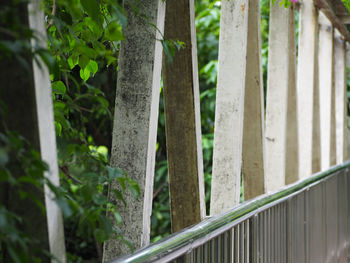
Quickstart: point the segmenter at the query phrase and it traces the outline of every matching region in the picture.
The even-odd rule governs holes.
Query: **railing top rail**
[[[346,26],[344,24],[344,16],[349,16],[349,12],[348,11],[344,5],[341,0],[315,0],[315,4],[327,17],[332,23],[334,27],[338,29],[341,34],[343,35],[346,40],[346,41],[350,42],[350,33]]]
[[[309,178],[290,185],[277,192],[266,194],[246,202],[220,215],[206,219],[198,224],[187,228],[166,238],[141,249],[137,250],[134,254],[115,259],[109,263],[128,262],[155,262],[160,259],[165,260],[173,259],[182,254],[220,234],[241,221],[277,203],[282,202],[286,199],[291,197],[302,191],[307,190],[310,186],[321,182],[328,177],[343,169],[350,167],[350,160],[342,164],[334,166],[325,171],[317,173]]]

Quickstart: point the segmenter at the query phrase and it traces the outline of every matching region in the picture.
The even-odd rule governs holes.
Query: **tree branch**
[[[55,16],[56,12],[56,0],[53,0],[52,12],[51,13],[52,17]],[[46,29],[47,30],[52,26],[54,22],[53,18],[51,18]]]

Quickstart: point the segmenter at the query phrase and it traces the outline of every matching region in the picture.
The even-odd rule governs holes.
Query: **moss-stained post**
[[[126,207],[120,202],[119,207],[122,218],[121,228],[126,238],[130,240],[135,248],[148,245],[150,235],[150,218],[152,210],[153,183],[156,147],[156,138],[158,115],[162,54],[162,46],[160,41],[162,37],[164,26],[165,4],[162,0],[125,0],[124,5],[127,16],[127,25],[124,31],[125,40],[121,44],[117,84],[112,144],[111,165],[125,170],[130,178],[134,179],[139,185],[141,192],[140,198],[136,201],[130,193],[125,194]],[[127,246],[119,240],[110,240],[104,244],[104,262],[130,252]],[[111,189],[119,187],[116,183],[110,186]],[[117,202],[112,195],[110,195],[113,202]]]
[[[331,164],[331,149],[332,145],[331,143],[332,139],[331,134],[332,134],[331,130],[332,128],[331,124],[332,120],[332,105],[333,95],[332,91],[333,89],[333,28],[331,22],[320,12],[319,19],[319,43],[318,66],[319,79],[320,99],[320,113],[321,153],[321,169],[325,170],[329,168]]]
[[[347,160],[349,159],[350,149],[350,130],[348,127],[350,123],[350,117],[348,117],[349,103],[349,101],[347,97],[347,84],[346,86],[347,80],[347,74],[345,69],[350,66],[350,43],[344,41],[344,46],[345,44],[344,50],[345,56],[345,60],[344,65],[345,63],[344,76],[344,86],[345,84],[344,93],[344,102],[345,100],[344,109],[344,122],[343,147],[343,151],[342,156],[343,154],[343,160]],[[337,162],[338,164],[338,153],[337,155]],[[337,122],[337,116],[336,118],[336,124]],[[340,157],[342,155],[340,154],[339,154]]]
[[[43,160],[48,163],[50,170],[45,174],[55,186],[59,184],[56,143],[52,102],[51,87],[49,73],[44,63],[38,57],[41,67],[29,56],[25,59],[28,64],[28,68],[20,67],[17,60],[3,56],[0,61],[0,98],[7,108],[7,114],[0,115],[0,131],[4,133],[6,129],[17,132],[28,140],[35,150],[39,151]],[[0,202],[8,209],[24,219],[19,229],[40,242],[29,248],[31,256],[40,258],[44,262],[50,262],[48,256],[37,252],[42,249],[48,251],[61,261],[66,263],[62,214],[52,198],[52,194],[46,186],[44,191],[28,184],[26,190],[28,194],[35,195],[46,207],[46,215],[28,198],[24,199],[19,197],[17,191],[12,186],[0,183]],[[32,0],[30,4],[21,3],[11,7],[15,8],[23,27],[30,27],[35,35],[31,43],[37,46],[46,47],[46,31],[44,23],[44,17],[39,0]],[[1,2],[0,9],[4,9],[14,1],[6,0]],[[18,176],[18,167],[10,167],[13,176]],[[0,39],[13,40],[8,35],[0,33]],[[11,262],[8,256],[4,254],[3,262]]]
[[[242,170],[244,189],[244,199],[248,200],[257,196],[265,193],[265,163],[264,122],[264,95],[262,75],[261,52],[260,21],[260,13],[259,0],[250,0],[248,11],[248,26],[247,57],[245,83],[244,110],[243,144],[242,155]]]
[[[286,154],[285,161],[286,165],[285,170],[285,185],[295,182],[299,179],[299,174],[298,167],[299,163],[298,154],[299,146],[298,141],[298,117],[297,104],[296,61],[295,29],[294,8],[292,5],[289,15],[289,30],[288,28],[289,36],[289,50],[288,54],[289,58],[289,69],[288,67],[289,75],[288,89],[287,112],[287,125],[286,150]]]
[[[298,160],[297,120],[296,97],[296,89],[295,62],[296,58],[295,49],[295,34],[294,11],[293,5],[287,9],[277,2],[270,5],[270,20],[269,43],[268,70],[267,92],[266,113],[266,159],[267,167],[266,171],[267,183],[267,191],[276,191],[285,185],[298,179],[298,172],[297,168]]]
[[[218,61],[219,65],[216,102],[214,141],[212,182],[210,212],[211,215],[215,215],[225,211],[233,207],[239,203],[240,193],[240,183],[242,152],[242,144],[244,105],[245,73],[246,72],[248,5],[248,0],[222,0],[221,5],[220,36],[219,43],[219,56]]]
[[[194,0],[167,0],[164,35],[166,40],[174,40],[183,42],[184,46],[180,51],[176,52],[171,63],[168,57],[163,54],[164,83],[164,99],[165,109],[166,131],[167,151],[170,191],[172,231],[175,232],[201,221],[205,216],[204,182],[201,137],[201,132],[199,88],[195,23]]]
[[[298,121],[299,155],[299,175],[301,179],[309,177],[312,173],[320,170],[320,151],[319,147],[320,143],[319,132],[319,98],[317,65],[318,51],[318,13],[313,0],[303,0],[300,5],[300,26],[299,41],[297,79],[298,116]]]
[[[334,40],[334,55],[335,91],[336,96],[335,97],[336,101],[335,105],[336,115],[336,155],[337,163],[342,163],[348,159],[347,150],[347,144],[348,146],[347,137],[348,131],[347,124],[347,101],[346,74],[346,46],[345,42],[339,32],[335,29]]]
[[[335,70],[334,72],[335,67],[335,63],[334,58],[335,60],[334,53],[334,35],[335,31],[333,27],[332,38],[333,38],[332,53],[332,57],[331,61],[332,65],[331,69],[332,71],[332,75],[331,96],[331,104],[330,133],[330,166],[336,165],[337,164],[336,143],[336,104],[335,83]],[[345,116],[344,123],[346,123],[347,117],[347,113],[345,113]],[[320,90],[321,92],[321,87]]]
[[[48,70],[43,62],[39,60],[43,66],[40,69],[37,63],[33,61],[33,70],[36,100],[38,119],[38,128],[40,140],[40,150],[42,159],[49,165],[49,171],[45,174],[54,185],[59,186],[59,176],[57,158],[57,151],[53,109],[52,96],[50,77]],[[50,252],[62,263],[66,262],[64,235],[63,219],[60,209],[52,198],[53,196],[49,188],[45,184],[45,201],[47,218],[49,241]],[[46,40],[47,42],[44,14],[41,8],[41,0],[32,0],[28,7],[29,11],[29,26],[38,34],[37,38],[32,40],[32,45],[46,48]]]

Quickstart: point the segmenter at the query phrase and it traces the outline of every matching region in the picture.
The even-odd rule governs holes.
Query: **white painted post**
[[[135,248],[148,245],[150,236],[150,218],[152,210],[153,183],[154,173],[158,114],[162,57],[162,46],[160,41],[162,37],[164,28],[165,2],[161,0],[126,0],[123,5],[127,15],[128,23],[124,32],[125,39],[121,44],[117,85],[111,164],[126,171],[129,177],[135,180],[139,186],[142,193],[137,201],[129,192],[124,195],[127,207],[120,203],[119,207],[122,218],[121,228],[125,237],[131,241]],[[120,240],[111,240],[105,243],[103,261],[108,261],[118,256],[130,252],[127,246]],[[111,189],[119,187],[116,183],[111,185]],[[117,202],[111,194],[111,201]],[[139,12],[134,12],[136,7]]]
[[[242,146],[243,118],[244,97],[247,45],[247,30],[248,0],[238,0],[236,1],[222,0],[221,5],[220,37],[219,44],[219,65],[216,104],[215,123],[212,182],[210,212],[211,215],[216,215],[238,204],[240,196],[240,185]]]
[[[319,18],[319,40],[318,67],[319,79],[320,101],[320,117],[321,149],[321,169],[325,170],[329,168],[331,164],[331,133],[332,107],[333,92],[332,94],[333,86],[333,27],[331,23],[326,16],[320,13]]]
[[[266,118],[266,147],[267,169],[266,173],[267,181],[267,191],[276,191],[286,184],[298,180],[298,173],[297,169],[298,157],[297,152],[298,148],[297,133],[296,91],[295,61],[296,57],[295,50],[295,34],[294,11],[293,5],[288,9],[280,6],[279,1],[274,4],[270,3],[270,20],[269,45],[267,95]],[[293,165],[288,165],[288,163],[293,163]]]
[[[265,163],[264,122],[264,95],[262,75],[261,52],[260,23],[260,13],[259,0],[250,0],[248,11],[248,34],[245,85],[244,110],[243,144],[242,155],[242,170],[244,190],[244,199],[248,200],[257,196],[265,193]]]
[[[346,73],[346,49],[345,42],[342,37],[338,30],[335,30],[334,38],[334,57],[335,79],[335,89],[336,97],[335,95],[336,102],[335,107],[336,105],[336,155],[337,163],[339,164],[347,160],[347,109],[347,100]]]
[[[35,61],[33,61],[33,65],[34,81],[38,120],[40,144],[40,150],[42,159],[49,165],[49,171],[45,175],[54,185],[59,186],[59,178],[57,158],[56,136],[55,132],[51,85],[49,72],[43,61],[38,60],[42,63],[41,69]],[[47,185],[45,185],[45,201],[47,218],[48,230],[50,253],[58,259],[62,263],[66,262],[66,258],[64,236],[63,218],[60,209],[53,199],[53,194]],[[32,39],[32,45],[40,46],[47,49],[47,43],[46,30],[43,10],[41,8],[41,0],[32,0],[28,6],[29,20],[29,25],[37,34],[35,39]],[[52,262],[57,262],[56,260],[52,260]]]
[[[298,59],[297,86],[298,110],[298,122],[299,154],[299,175],[301,179],[309,177],[320,168],[319,133],[319,118],[318,83],[317,62],[318,54],[317,50],[318,44],[318,12],[315,7],[313,0],[304,0],[300,5],[300,22],[299,45]]]

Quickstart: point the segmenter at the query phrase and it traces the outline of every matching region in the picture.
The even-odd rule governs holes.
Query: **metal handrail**
[[[291,198],[299,193],[308,189],[311,187],[321,183],[329,177],[340,171],[350,167],[350,160],[342,164],[334,166],[325,171],[319,172],[315,174],[311,177],[297,182],[287,186],[281,190],[273,193],[269,193],[243,203],[236,207],[226,212],[214,217],[210,217],[195,225],[173,234],[166,238],[138,250],[134,254],[113,260],[109,263],[126,262],[165,262],[175,259],[221,234],[243,221],[253,216],[259,212]]]

